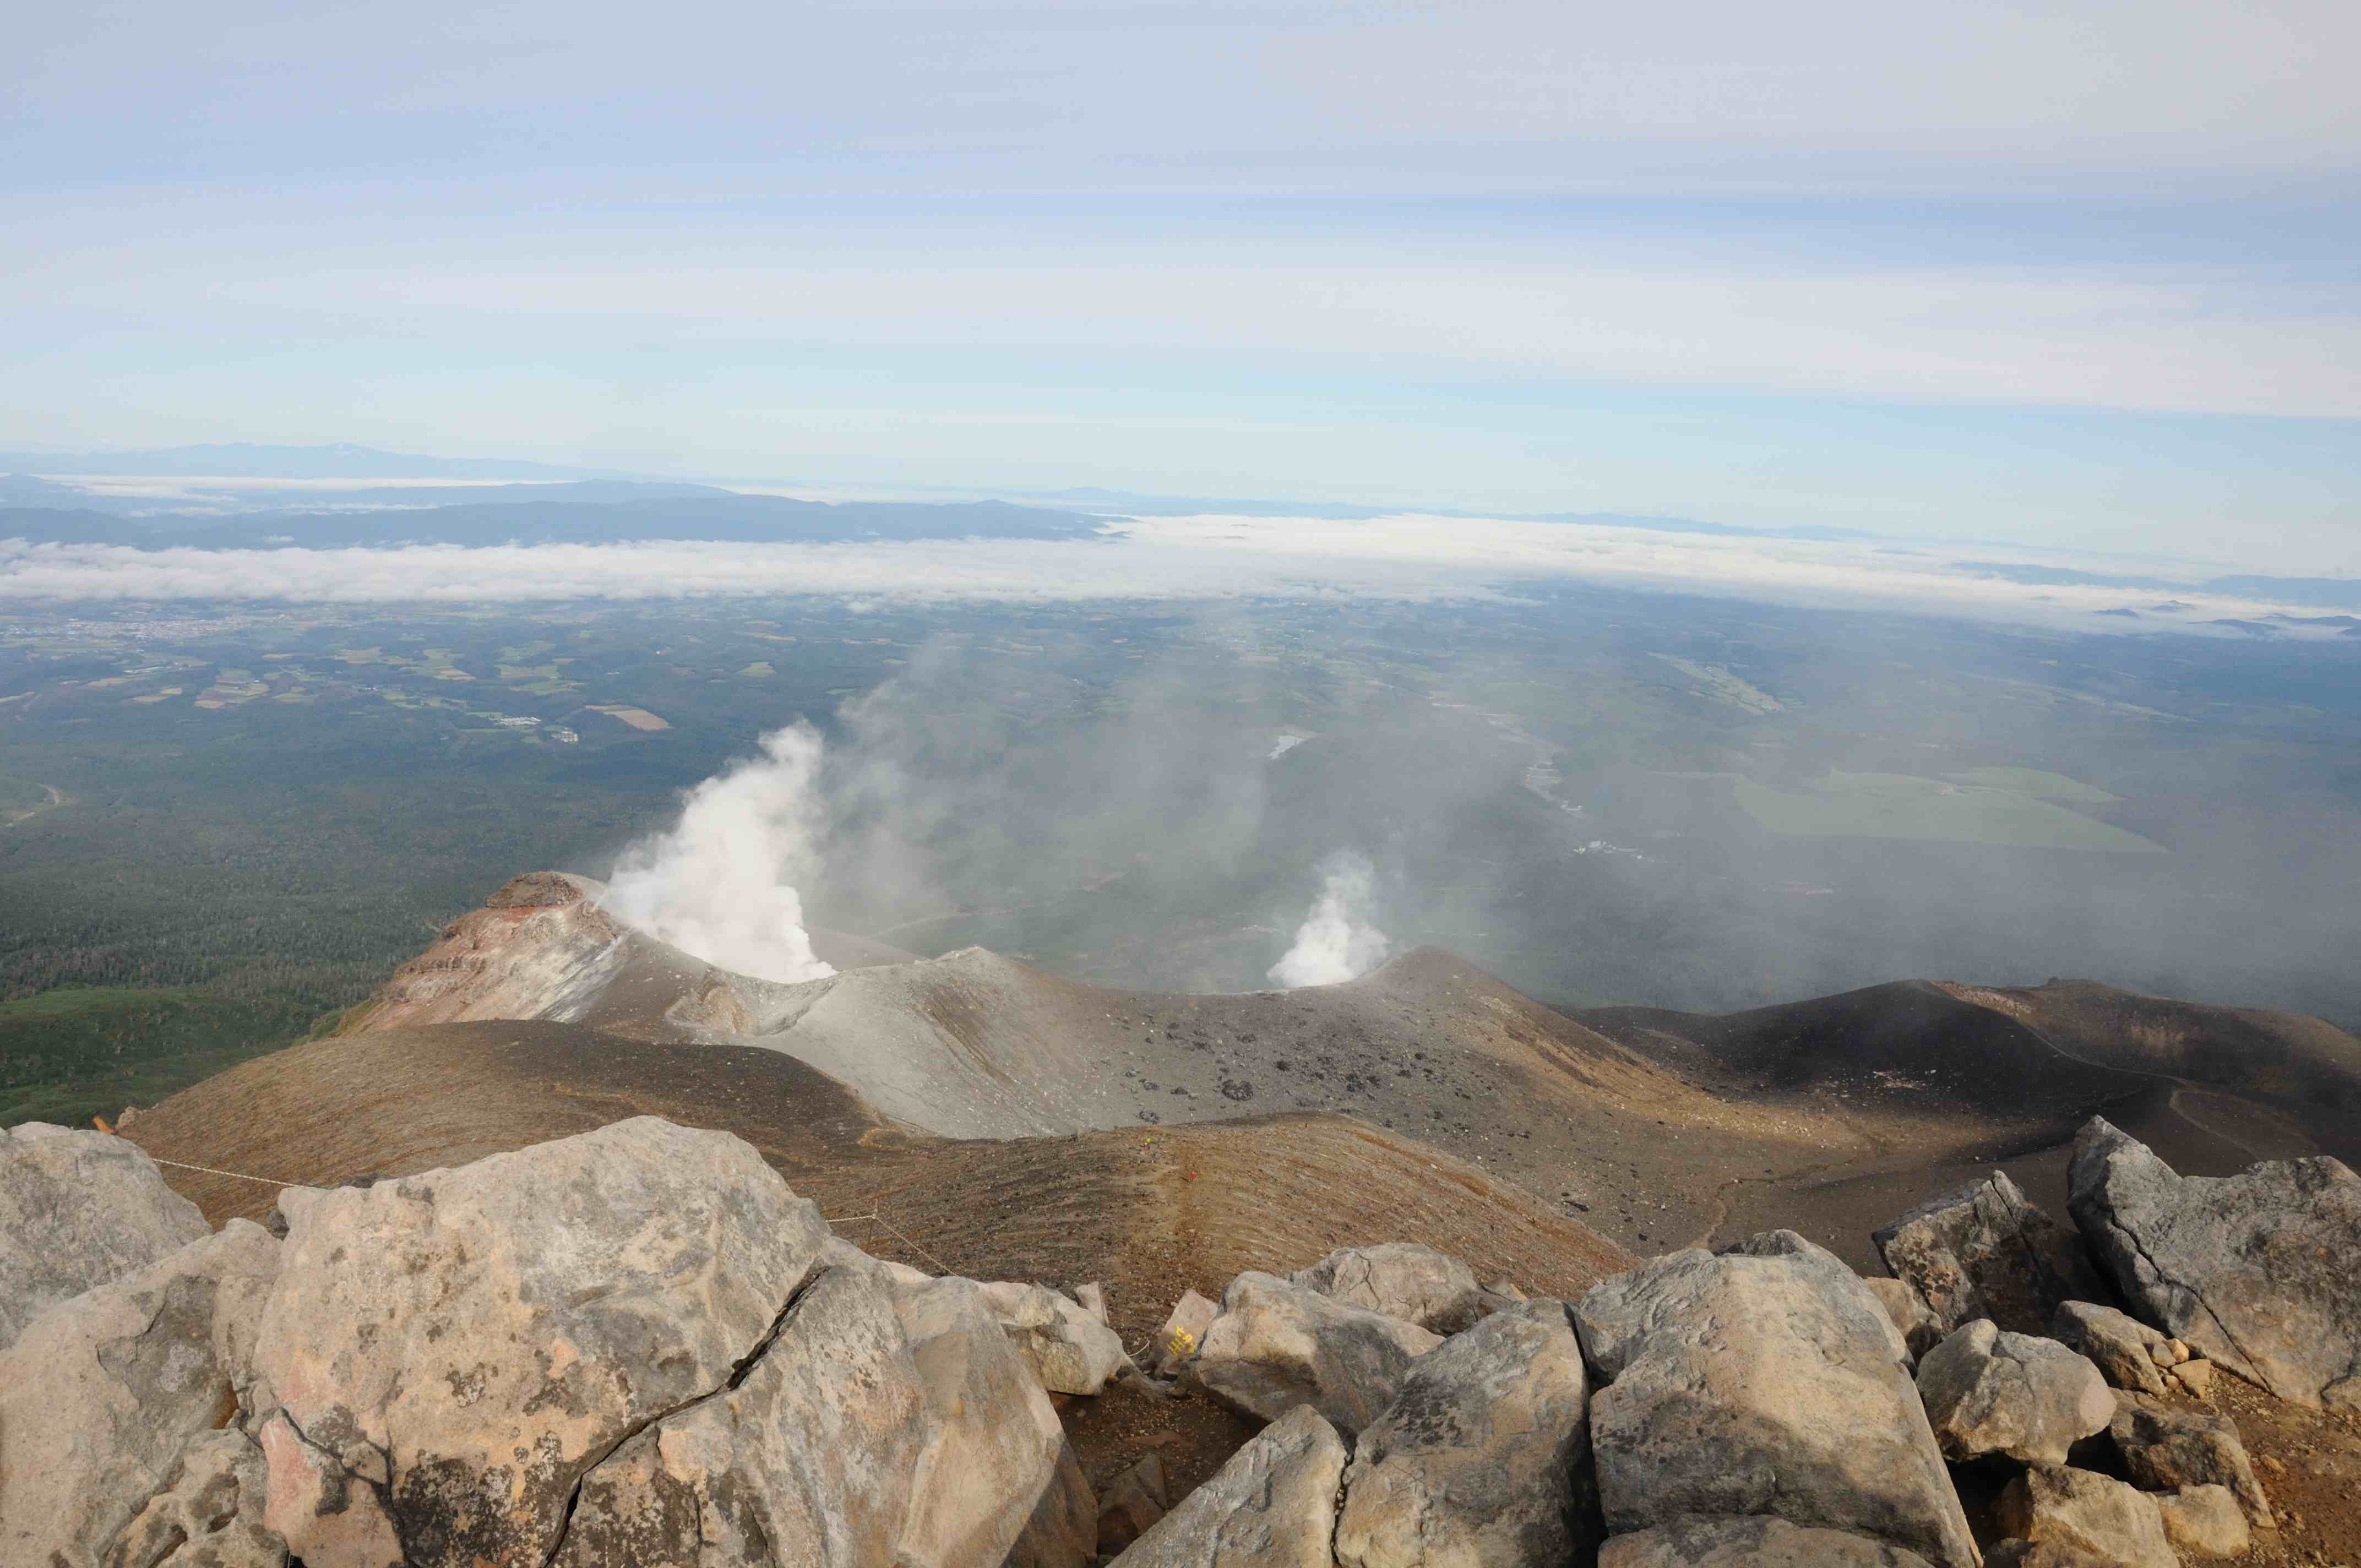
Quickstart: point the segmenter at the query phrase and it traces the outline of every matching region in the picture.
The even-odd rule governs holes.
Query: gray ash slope
[[[1913,982],[1730,1021],[1625,1012],[1574,1016],[1532,1000],[1450,953],[1422,948],[1346,984],[1240,994],[1192,995],[1115,991],[1065,980],[979,948],[923,960],[838,937],[818,938],[841,973],[790,986],[730,974],[611,920],[588,880],[539,872],[512,882],[397,973],[346,1026],[350,1035],[500,1018],[573,1023],[645,1042],[750,1046],[785,1054],[847,1087],[891,1124],[942,1138],[1000,1139],[1184,1124],[1295,1112],[1340,1113],[1434,1146],[1522,1188],[1625,1245],[1649,1251],[1728,1235],[1773,1212],[1858,1259],[1869,1229],[1942,1185],[2004,1159],[2039,1192],[2062,1179],[2062,1145],[2080,1119],[2099,1109],[2158,1134],[2195,1169],[2235,1168],[2249,1140],[2204,1134],[2156,1072],[2069,1058],[1966,989]],[[2301,1127],[2277,1118],[2282,1140],[2313,1146]],[[2251,1121],[2267,1109],[2214,1089]]]

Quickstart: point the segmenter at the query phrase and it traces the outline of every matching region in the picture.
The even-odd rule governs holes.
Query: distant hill
[[[276,445],[238,443],[111,451],[50,452],[0,451],[0,471],[48,475],[68,474],[115,477],[198,477],[253,478],[324,478],[588,479],[630,477],[616,470],[552,465],[516,459],[448,458],[386,451],[344,443],[317,445]]]
[[[670,539],[747,543],[836,543],[962,538],[1068,540],[1093,538],[1103,524],[1095,518],[996,502],[939,504],[888,502],[821,503],[766,496],[749,496],[683,487],[694,493],[620,501],[584,502],[511,494],[492,500],[366,510],[271,510],[226,519],[109,517],[96,510],[0,506],[0,536],[37,543],[106,543],[147,548],[376,548],[423,543],[461,545],[598,543]]]

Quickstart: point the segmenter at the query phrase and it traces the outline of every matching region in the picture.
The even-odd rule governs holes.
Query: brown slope
[[[895,1130],[840,1084],[780,1053],[750,1047],[647,1043],[576,1025],[527,1021],[439,1025],[310,1043],[243,1064],[139,1113],[124,1133],[160,1159],[270,1179],[263,1182],[169,1167],[168,1177],[214,1220],[267,1214],[280,1181],[324,1185],[364,1174],[403,1174],[456,1163],[644,1113],[737,1133],[870,1251],[983,1277],[1115,1281],[1120,1324],[1137,1343],[1184,1287],[1213,1292],[1241,1269],[1299,1267],[1339,1245],[1384,1239],[1422,1240],[1536,1291],[1571,1295],[1631,1261],[1619,1248],[1518,1188],[1438,1150],[1340,1116],[1280,1115],[1172,1129],[1140,1128],[1001,1142],[939,1139]]]

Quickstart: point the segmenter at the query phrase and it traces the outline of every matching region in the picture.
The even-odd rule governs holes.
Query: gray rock
[[[1235,1277],[1224,1292],[1222,1313],[1208,1329],[1188,1370],[1210,1393],[1252,1414],[1272,1421],[1297,1407],[1309,1405],[1342,1431],[1357,1433],[1392,1403],[1413,1360],[1442,1343],[1438,1336],[1400,1319],[1349,1307],[1279,1277],[1249,1271]]]
[[[1360,1434],[1347,1475],[1334,1552],[1342,1568],[1418,1568],[1431,1564],[1496,1568],[1578,1561],[1597,1545],[1596,1492],[1590,1470],[1586,1368],[1565,1304],[1534,1300],[1495,1313],[1412,1363],[1393,1404]]]
[[[1468,1266],[1432,1248],[1411,1243],[1387,1243],[1334,1250],[1317,1264],[1289,1276],[1292,1281],[1347,1306],[1395,1318],[1445,1336],[1472,1326],[1499,1300],[1478,1284]]]
[[[121,1533],[104,1559],[104,1568],[284,1568],[289,1557],[283,1541],[262,1523],[268,1472],[261,1449],[240,1431],[230,1429],[205,1433],[184,1453],[177,1473]]]
[[[1239,1450],[1227,1464],[1114,1560],[1124,1568],[1333,1568],[1332,1544],[1336,1525],[1336,1501],[1347,1456],[1339,1434],[1312,1408],[1299,1404]]]
[[[2097,1117],[2078,1134],[2070,1169],[2070,1209],[2099,1260],[2136,1314],[2281,1398],[2308,1407],[2361,1412],[2361,1178],[2334,1157],[2257,1164],[2236,1177],[2181,1178],[2148,1148]]]
[[[2250,1523],[2232,1490],[2219,1484],[2180,1487],[2176,1493],[2158,1497],[2157,1503],[2168,1541],[2183,1556],[2236,1557],[2245,1555],[2252,1544]]]
[[[1728,1518],[1686,1518],[1607,1541],[1598,1558],[1598,1568],[1928,1568],[1924,1558],[1890,1543],[1844,1531],[1803,1528],[1771,1516]]]
[[[1721,1256],[1693,1249],[1664,1255],[1596,1286],[1576,1308],[1576,1329],[1595,1376],[1590,1428],[1608,1530],[1628,1534],[1691,1515],[1773,1515],[1799,1525],[1866,1534],[1908,1549],[1945,1568],[1972,1568],[1978,1560],[1964,1516],[1905,1362],[1902,1334],[1857,1276],[1831,1255],[1791,1232],[1766,1232]]]
[[[982,1297],[1047,1389],[1093,1397],[1131,1364],[1120,1338],[1107,1323],[1081,1304],[1054,1290],[1038,1285],[997,1282],[980,1286]]]
[[[1112,1480],[1098,1503],[1098,1549],[1101,1554],[1117,1553],[1128,1547],[1164,1516],[1170,1504],[1166,1475],[1160,1459],[1151,1453]]]
[[[2123,1390],[2116,1395],[2116,1411],[2108,1430],[2133,1481],[2147,1489],[2164,1491],[2188,1486],[2219,1484],[2229,1489],[2252,1524],[2272,1529],[2274,1515],[2232,1420],[2210,1411],[2172,1405],[2144,1395]]]
[[[1864,1277],[1863,1283],[1877,1299],[1903,1336],[1911,1358],[1922,1357],[1942,1341],[1945,1332],[1916,1290],[1905,1280],[1880,1277]]]
[[[791,1297],[816,1272],[827,1232],[819,1217],[741,1139],[641,1116],[577,1136],[361,1189],[293,1192],[280,1198],[291,1229],[262,1322],[257,1363],[284,1409],[260,1431],[271,1475],[269,1522],[310,1568],[381,1568],[387,1550],[422,1568],[450,1562],[547,1562],[581,1476],[652,1423],[720,1391],[765,1342]]]
[[[1872,1238],[1892,1274],[1913,1286],[1945,1334],[1977,1318],[1990,1318],[2004,1330],[2041,1335],[2057,1306],[2068,1299],[2092,1299],[2102,1292],[2076,1234],[2026,1199],[2006,1173],[1995,1170],[1987,1178],[1913,1209],[1873,1233]]]
[[[2115,1309],[2086,1301],[2068,1301],[2052,1316],[2049,1336],[2090,1359],[2112,1386],[2158,1397],[2165,1392],[2164,1379],[2155,1352],[2167,1343],[2164,1335]]]
[[[2180,1568],[2180,1561],[2166,1539],[2156,1499],[2110,1477],[2075,1468],[2038,1465],[2018,1475],[2001,1494],[1995,1511],[1996,1521],[2009,1536],[2035,1545],[2087,1554],[2118,1568]]]
[[[1218,1304],[1192,1289],[1185,1289],[1158,1334],[1153,1352],[1156,1370],[1165,1376],[1174,1375],[1185,1362],[1193,1357],[1205,1334],[1220,1312]]]
[[[927,1398],[908,1343],[885,1291],[874,1275],[830,1268],[797,1297],[774,1338],[741,1377],[640,1430],[584,1475],[555,1568],[636,1568],[657,1564],[700,1568],[862,1568],[892,1563],[913,1497],[913,1477],[927,1440]],[[978,1556],[929,1561],[998,1562]]]
[[[1986,1318],[1959,1328],[1920,1361],[1916,1382],[1945,1458],[1957,1462],[1998,1453],[2026,1463],[2063,1464],[2072,1443],[2106,1430],[2115,1415],[2115,1399],[2093,1363],[2055,1341],[2003,1331]]]
[[[144,1267],[210,1233],[197,1206],[170,1190],[153,1161],[135,1144],[106,1134],[28,1122],[0,1133],[0,1351],[14,1343],[34,1318],[49,1308]]]
[[[233,1221],[227,1229],[43,1312],[0,1358],[0,1562],[71,1568],[96,1565],[149,1500],[175,1484],[193,1445],[237,1417],[263,1301],[278,1265],[279,1245],[251,1222]]]
[[[1097,1543],[1094,1500],[1058,1416],[1037,1376],[990,1310],[974,1283],[953,1277],[892,1291],[926,1400],[928,1432],[913,1470],[911,1508],[903,1525],[898,1553],[905,1564],[1007,1563],[1012,1568],[1075,1568],[1093,1560]]]

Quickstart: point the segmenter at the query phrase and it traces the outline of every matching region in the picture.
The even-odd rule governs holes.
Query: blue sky
[[[1233,4],[357,6],[226,3],[204,8],[85,5],[16,19],[0,135],[0,446],[332,441],[848,487],[1077,485],[1484,509],[1670,512],[1758,525],[1822,522],[1935,538],[2003,537],[2327,573],[2361,568],[2361,119],[2345,67],[2361,49],[2361,6],[2140,4],[1681,5]]]

